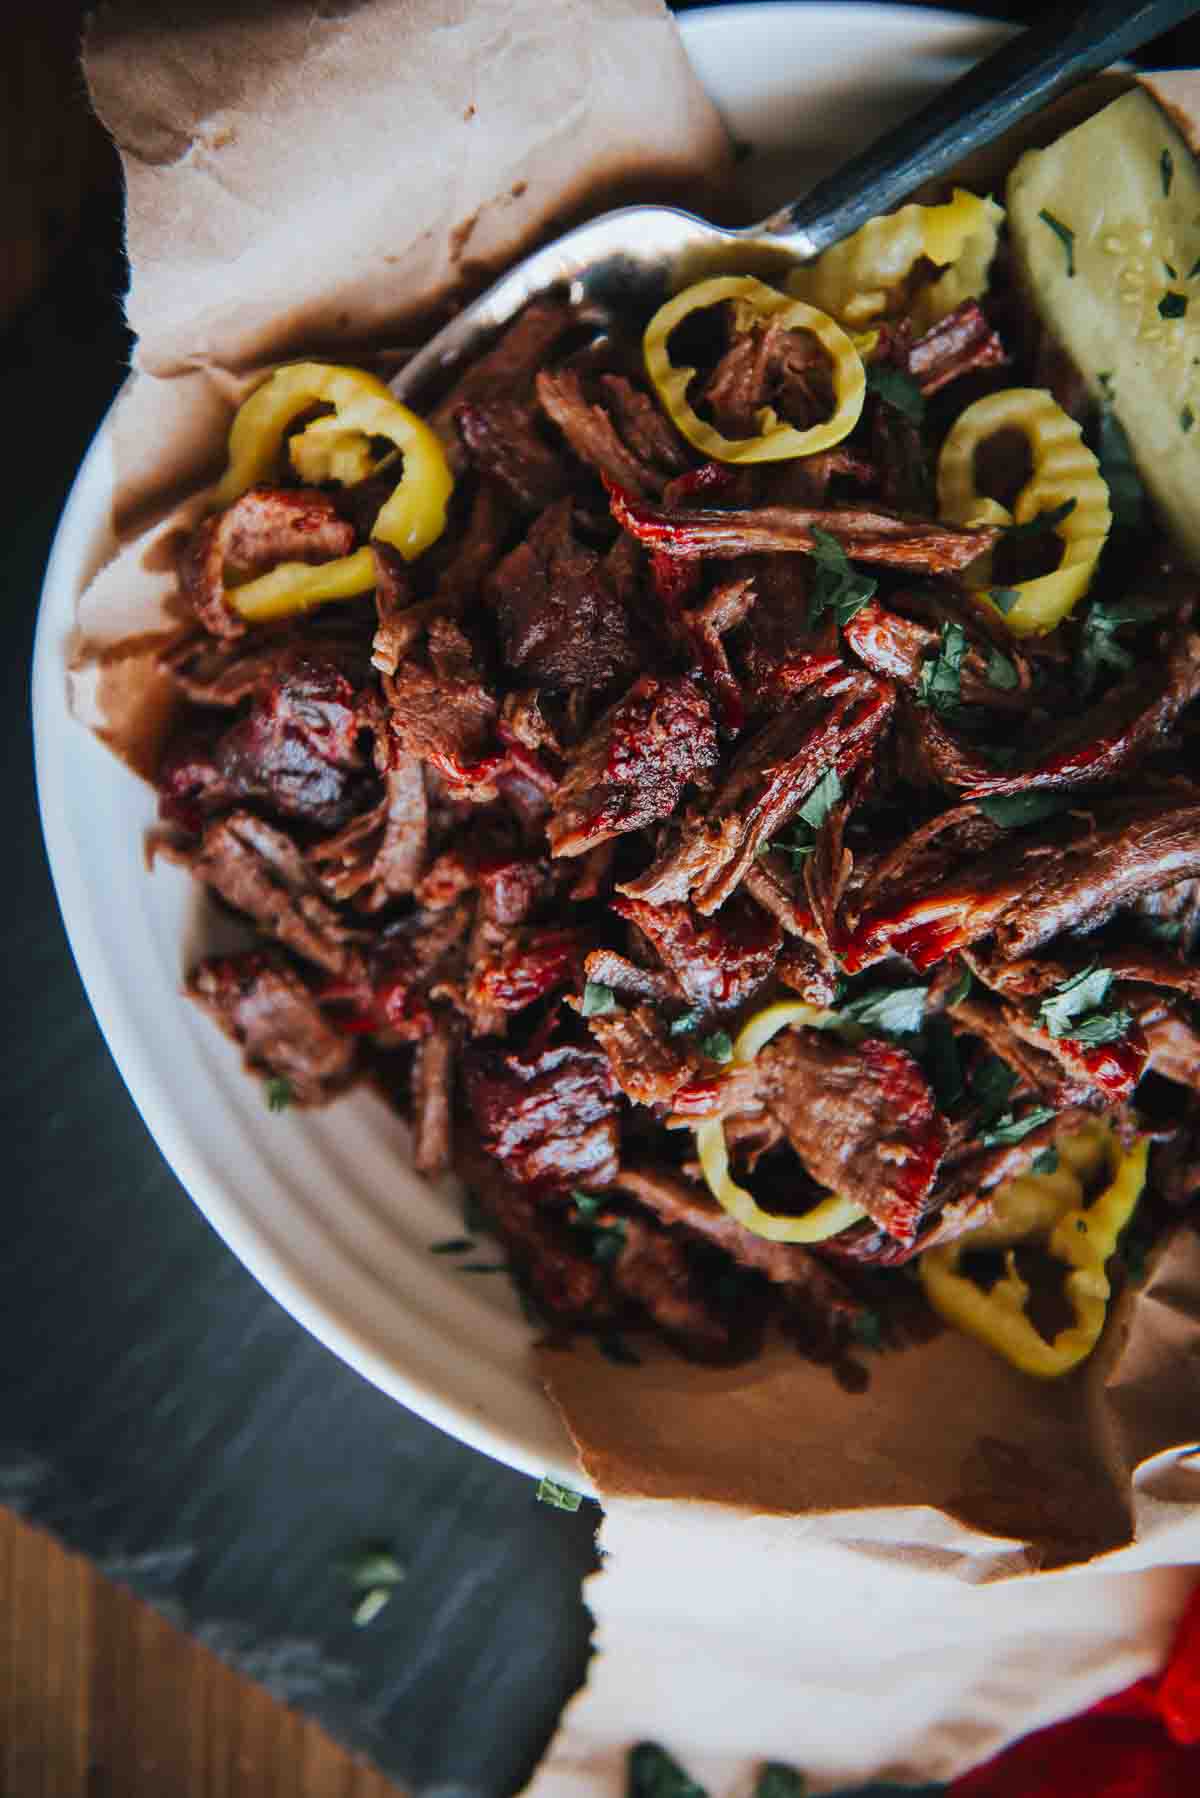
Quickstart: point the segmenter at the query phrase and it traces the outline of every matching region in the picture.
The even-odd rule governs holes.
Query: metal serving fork
[[[409,401],[476,351],[531,298],[552,288],[565,288],[595,321],[645,319],[669,295],[714,268],[754,272],[810,259],[1004,131],[1069,87],[1200,11],[1198,0],[1089,0],[1060,6],[969,70],[934,100],[798,199],[759,223],[738,229],[720,227],[679,209],[657,206],[622,207],[574,229],[525,258],[453,319],[392,380],[393,393]]]

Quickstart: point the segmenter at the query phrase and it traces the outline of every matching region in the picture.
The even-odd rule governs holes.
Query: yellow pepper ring
[[[715,277],[692,285],[661,307],[646,328],[643,343],[646,371],[668,415],[691,444],[713,460],[738,464],[790,459],[827,449],[847,437],[861,415],[866,388],[862,359],[846,331],[826,314],[749,276]],[[756,320],[773,320],[785,328],[811,332],[830,358],[835,404],[831,417],[804,431],[781,421],[772,407],[762,407],[757,414],[758,435],[731,440],[700,418],[686,397],[696,369],[672,364],[668,346],[670,336],[683,318],[724,301],[737,302],[739,329]]]
[[[996,203],[958,187],[948,202],[932,205],[909,204],[892,213],[876,216],[853,234],[787,276],[788,292],[822,309],[848,328],[858,330],[878,319],[906,311],[919,335],[966,300],[984,294],[1004,212]],[[941,271],[937,278],[910,293],[913,275],[926,262]]]
[[[1018,598],[996,608],[1016,636],[1041,635],[1053,630],[1072,610],[1089,587],[1111,525],[1108,489],[1095,457],[1084,445],[1079,425],[1062,410],[1047,390],[1020,388],[1002,390],[973,402],[959,417],[944,440],[936,472],[939,515],[951,524],[1024,524],[1068,501],[1075,501],[1070,513],[1053,527],[1063,546],[1060,564],[1052,573],[1019,583],[1009,591]],[[1020,431],[1029,446],[1033,471],[1017,497],[1012,512],[976,491],[975,460],[979,447],[1001,431]],[[996,605],[990,558],[982,557],[965,571],[964,579]]]
[[[930,1303],[949,1323],[975,1336],[1021,1371],[1046,1379],[1064,1375],[1084,1360],[1096,1346],[1104,1325],[1110,1293],[1106,1264],[1144,1188],[1149,1144],[1144,1138],[1126,1152],[1110,1131],[1105,1146],[1110,1182],[1089,1206],[1084,1204],[1079,1158],[1069,1158],[1061,1145],[1059,1169],[1053,1174],[1022,1177],[1007,1183],[996,1196],[993,1220],[952,1243],[927,1250],[918,1263],[921,1282]],[[1016,1266],[1015,1244],[1040,1237],[1049,1254],[1068,1269],[1062,1286],[1075,1320],[1047,1342],[1025,1312],[1030,1293]],[[1005,1249],[1005,1274],[986,1292],[958,1270],[962,1253],[983,1248]]]
[[[298,473],[308,482],[361,480],[377,469],[370,440],[382,437],[404,457],[401,478],[377,515],[371,534],[413,560],[442,535],[453,479],[441,444],[431,429],[371,374],[348,367],[308,362],[282,366],[266,379],[239,408],[229,434],[229,463],[214,496],[217,509],[228,506],[250,487],[269,476],[278,463],[289,424],[316,403],[330,405],[334,412],[315,418],[291,439],[288,450]],[[266,574],[228,589],[230,601],[242,617],[257,623],[369,590],[376,582],[371,550],[365,548],[319,565],[284,562]]]
[[[809,1243],[825,1240],[866,1216],[863,1207],[832,1193],[804,1214],[792,1215],[769,1213],[761,1209],[748,1191],[735,1183],[729,1173],[728,1151],[721,1118],[709,1118],[695,1126],[697,1153],[706,1182],[721,1207],[752,1233],[771,1241]],[[747,1022],[734,1044],[732,1062],[743,1065],[752,1061],[763,1046],[782,1029],[797,1022],[819,1027],[833,1015],[799,1002],[781,1002],[766,1008]]]

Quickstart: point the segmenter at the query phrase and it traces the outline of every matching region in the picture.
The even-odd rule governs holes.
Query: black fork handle
[[[1059,6],[979,63],[918,112],[817,185],[808,194],[778,211],[758,229],[801,240],[794,246],[801,256],[811,256],[852,233],[872,216],[890,209],[925,181],[942,174],[973,149],[987,143],[1071,85],[1136,51],[1143,44],[1200,12],[1200,0],[1087,0]]]

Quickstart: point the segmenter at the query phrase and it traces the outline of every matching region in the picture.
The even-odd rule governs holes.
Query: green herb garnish
[[[1166,320],[1181,318],[1186,315],[1188,308],[1188,297],[1173,290],[1169,290],[1161,296],[1157,309],[1160,317]]]
[[[1185,405],[1181,410],[1179,416],[1180,429],[1186,434],[1191,431],[1195,421],[1195,415],[1190,405]]]
[[[925,401],[918,383],[910,374],[890,364],[873,364],[866,368],[866,387],[893,409],[902,414],[909,422],[918,427],[923,424],[925,413]]]
[[[641,1358],[618,1333],[608,1333],[597,1337],[597,1345],[605,1358],[617,1365],[628,1366],[638,1366],[642,1364]]]
[[[603,983],[587,980],[585,984],[581,1004],[581,1015],[587,1017],[611,1013],[617,1009],[617,1002],[613,989]]]
[[[1074,254],[1075,234],[1073,230],[1065,225],[1056,217],[1045,209],[1041,209],[1038,216],[1056,235],[1064,247],[1066,258],[1066,272],[1068,277],[1074,277],[1076,271]]]
[[[1031,1172],[1039,1174],[1052,1174],[1058,1171],[1060,1159],[1057,1149],[1050,1147],[1041,1150],[1034,1156],[1031,1165]]]
[[[1038,1014],[1038,1022],[1052,1037],[1078,1043],[1086,1047],[1097,1047],[1124,1038],[1132,1023],[1132,1014],[1125,1008],[1107,1007],[1105,1003],[1114,977],[1111,970],[1094,965],[1058,985],[1052,993],[1042,999]]]
[[[839,627],[848,623],[875,593],[878,584],[875,578],[861,574],[853,567],[837,539],[817,526],[812,531],[814,546],[810,554],[814,575],[809,601],[809,624],[813,627],[827,610],[833,609]]]
[[[704,1038],[700,1045],[703,1053],[710,1059],[720,1063],[727,1063],[733,1058],[733,1040],[726,1031],[719,1030]]]
[[[352,1613],[352,1620],[356,1627],[366,1627],[375,1619],[391,1599],[395,1589],[405,1579],[405,1570],[385,1543],[367,1544],[343,1569],[353,1590],[360,1595]]]
[[[835,766],[831,766],[819,779],[795,814],[815,831],[824,823],[834,805],[841,799],[843,790],[841,781]]]
[[[1015,665],[1009,657],[997,648],[990,647],[986,669],[986,675],[990,684],[999,690],[1011,690],[1019,686],[1019,676]]]
[[[1009,1146],[1018,1143],[1040,1125],[1054,1118],[1057,1114],[1051,1107],[1037,1107],[1018,1120],[1010,1113],[1004,1114],[980,1134],[980,1142],[984,1147]]]
[[[1142,918],[1141,923],[1142,929],[1154,939],[1167,945],[1177,945],[1183,936],[1184,924],[1181,919]]]
[[[967,638],[961,626],[952,621],[943,624],[939,650],[935,656],[924,661],[918,674],[917,701],[943,715],[953,714],[959,707],[961,691],[961,669],[967,648]]]
[[[1005,1061],[994,1055],[987,1055],[981,1060],[972,1073],[970,1084],[972,1096],[982,1108],[985,1114],[1002,1112],[1006,1107],[1010,1096],[1017,1083],[1017,1076]]]
[[[961,1003],[969,994],[973,985],[973,975],[971,969],[964,965],[957,979],[946,995],[945,1002],[948,1007],[953,1007]]]
[[[601,1198],[578,1189],[572,1189],[570,1196],[574,1204],[577,1215],[580,1219],[593,1219],[598,1215],[603,1203]]]
[[[669,1033],[673,1035],[682,1035],[694,1031],[703,1020],[705,1013],[704,1007],[697,1005],[674,1019],[668,1026]]]
[[[1054,529],[1075,510],[1077,503],[1076,499],[1071,497],[1055,508],[1041,511],[1033,518],[1025,522],[1008,527],[1005,533],[1005,540],[1023,539],[1038,536]]]
[[[1103,669],[1110,668],[1119,673],[1128,672],[1134,665],[1134,657],[1118,640],[1115,633],[1123,625],[1144,623],[1158,615],[1159,608],[1153,602],[1130,599],[1111,603],[1093,602],[1084,618],[1075,665],[1076,684],[1084,698],[1090,693]]]
[[[964,1091],[963,1073],[957,1038],[948,1018],[940,1013],[927,1020],[920,1058],[930,1081],[939,1110],[948,1114],[962,1099]]]
[[[894,1035],[913,1035],[921,1030],[928,991],[926,984],[902,987],[878,987],[848,1001],[838,1009],[839,1018]]]
[[[455,1255],[474,1250],[476,1245],[472,1239],[465,1237],[458,1237],[440,1241],[430,1245],[430,1252],[439,1255]]]
[[[878,1312],[865,1307],[854,1315],[851,1325],[851,1335],[858,1346],[878,1352],[883,1347],[883,1331],[882,1320]]]
[[[764,1764],[758,1775],[753,1793],[753,1798],[804,1798],[806,1783],[803,1775],[787,1764],[776,1762],[769,1762]]]
[[[268,1108],[273,1112],[283,1111],[291,1106],[294,1096],[290,1080],[283,1076],[272,1076],[265,1081],[264,1090]]]
[[[583,1495],[570,1486],[545,1474],[539,1481],[536,1491],[537,1500],[558,1509],[573,1513],[579,1510],[582,1503]]]
[[[980,811],[992,822],[1007,830],[1051,817],[1065,810],[1071,801],[1062,795],[1047,791],[1032,790],[1013,794],[988,797],[978,801]]]
[[[630,1751],[627,1766],[626,1798],[708,1798],[705,1790],[691,1779],[679,1763],[659,1745],[642,1741]]]

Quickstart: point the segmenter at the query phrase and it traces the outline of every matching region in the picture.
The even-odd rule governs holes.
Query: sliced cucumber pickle
[[[1098,403],[1109,403],[1124,428],[1141,478],[1165,525],[1194,564],[1200,565],[1200,167],[1190,148],[1154,100],[1135,88],[1044,149],[1025,153],[1008,179],[1007,208],[1016,262],[1038,315],[1081,372]]]

